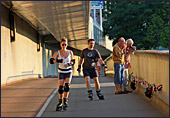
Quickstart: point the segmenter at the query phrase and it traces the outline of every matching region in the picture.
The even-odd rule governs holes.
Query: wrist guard
[[[68,66],[72,66],[72,64],[71,63],[67,63]]]
[[[70,63],[67,63],[68,66],[73,66],[75,63],[75,59],[73,59],[73,61],[72,59]]]
[[[73,59],[71,60],[72,64],[70,65],[74,65],[75,63],[75,59]]]
[[[56,59],[57,64],[58,63],[62,63],[63,61],[63,59]]]
[[[107,68],[107,65],[106,64],[102,64],[103,67],[106,68]]]
[[[54,64],[53,60],[54,62],[55,59],[54,58],[50,58],[50,64]]]
[[[78,65],[78,67],[77,71],[80,71],[81,67],[81,65]]]

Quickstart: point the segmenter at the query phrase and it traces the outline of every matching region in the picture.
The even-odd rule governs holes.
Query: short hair
[[[134,41],[133,43],[133,40],[130,38],[126,40],[126,42],[133,45]]]
[[[88,43],[91,41],[96,41],[93,39],[88,39]]]
[[[66,37],[62,37],[60,43],[64,42],[68,42],[67,38]]]
[[[124,37],[120,37],[118,41],[118,42],[121,41],[121,42],[124,41],[125,43],[125,41]]]

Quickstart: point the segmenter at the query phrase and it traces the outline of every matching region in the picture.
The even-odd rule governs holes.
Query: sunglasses
[[[96,44],[94,43],[88,43],[91,44]]]
[[[66,44],[62,44],[62,46],[66,46]]]

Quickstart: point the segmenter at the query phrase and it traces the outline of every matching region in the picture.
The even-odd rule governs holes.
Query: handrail
[[[25,74],[12,76],[9,76],[6,81],[6,87],[8,82],[11,78],[13,78],[25,76],[34,75],[38,75],[39,79],[42,75],[43,74],[33,74],[33,71],[34,70],[30,71],[25,71],[21,73],[30,73],[31,71],[32,74]]]

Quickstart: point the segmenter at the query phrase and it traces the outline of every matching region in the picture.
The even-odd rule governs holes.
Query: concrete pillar
[[[42,46],[42,55],[43,59],[42,63],[43,61],[42,67],[43,65],[43,77],[47,77],[46,63],[46,53],[45,48],[46,50],[45,43],[43,41]],[[43,38],[43,40],[44,40],[44,39]]]
[[[102,8],[100,8],[100,28],[103,32],[102,25]]]

